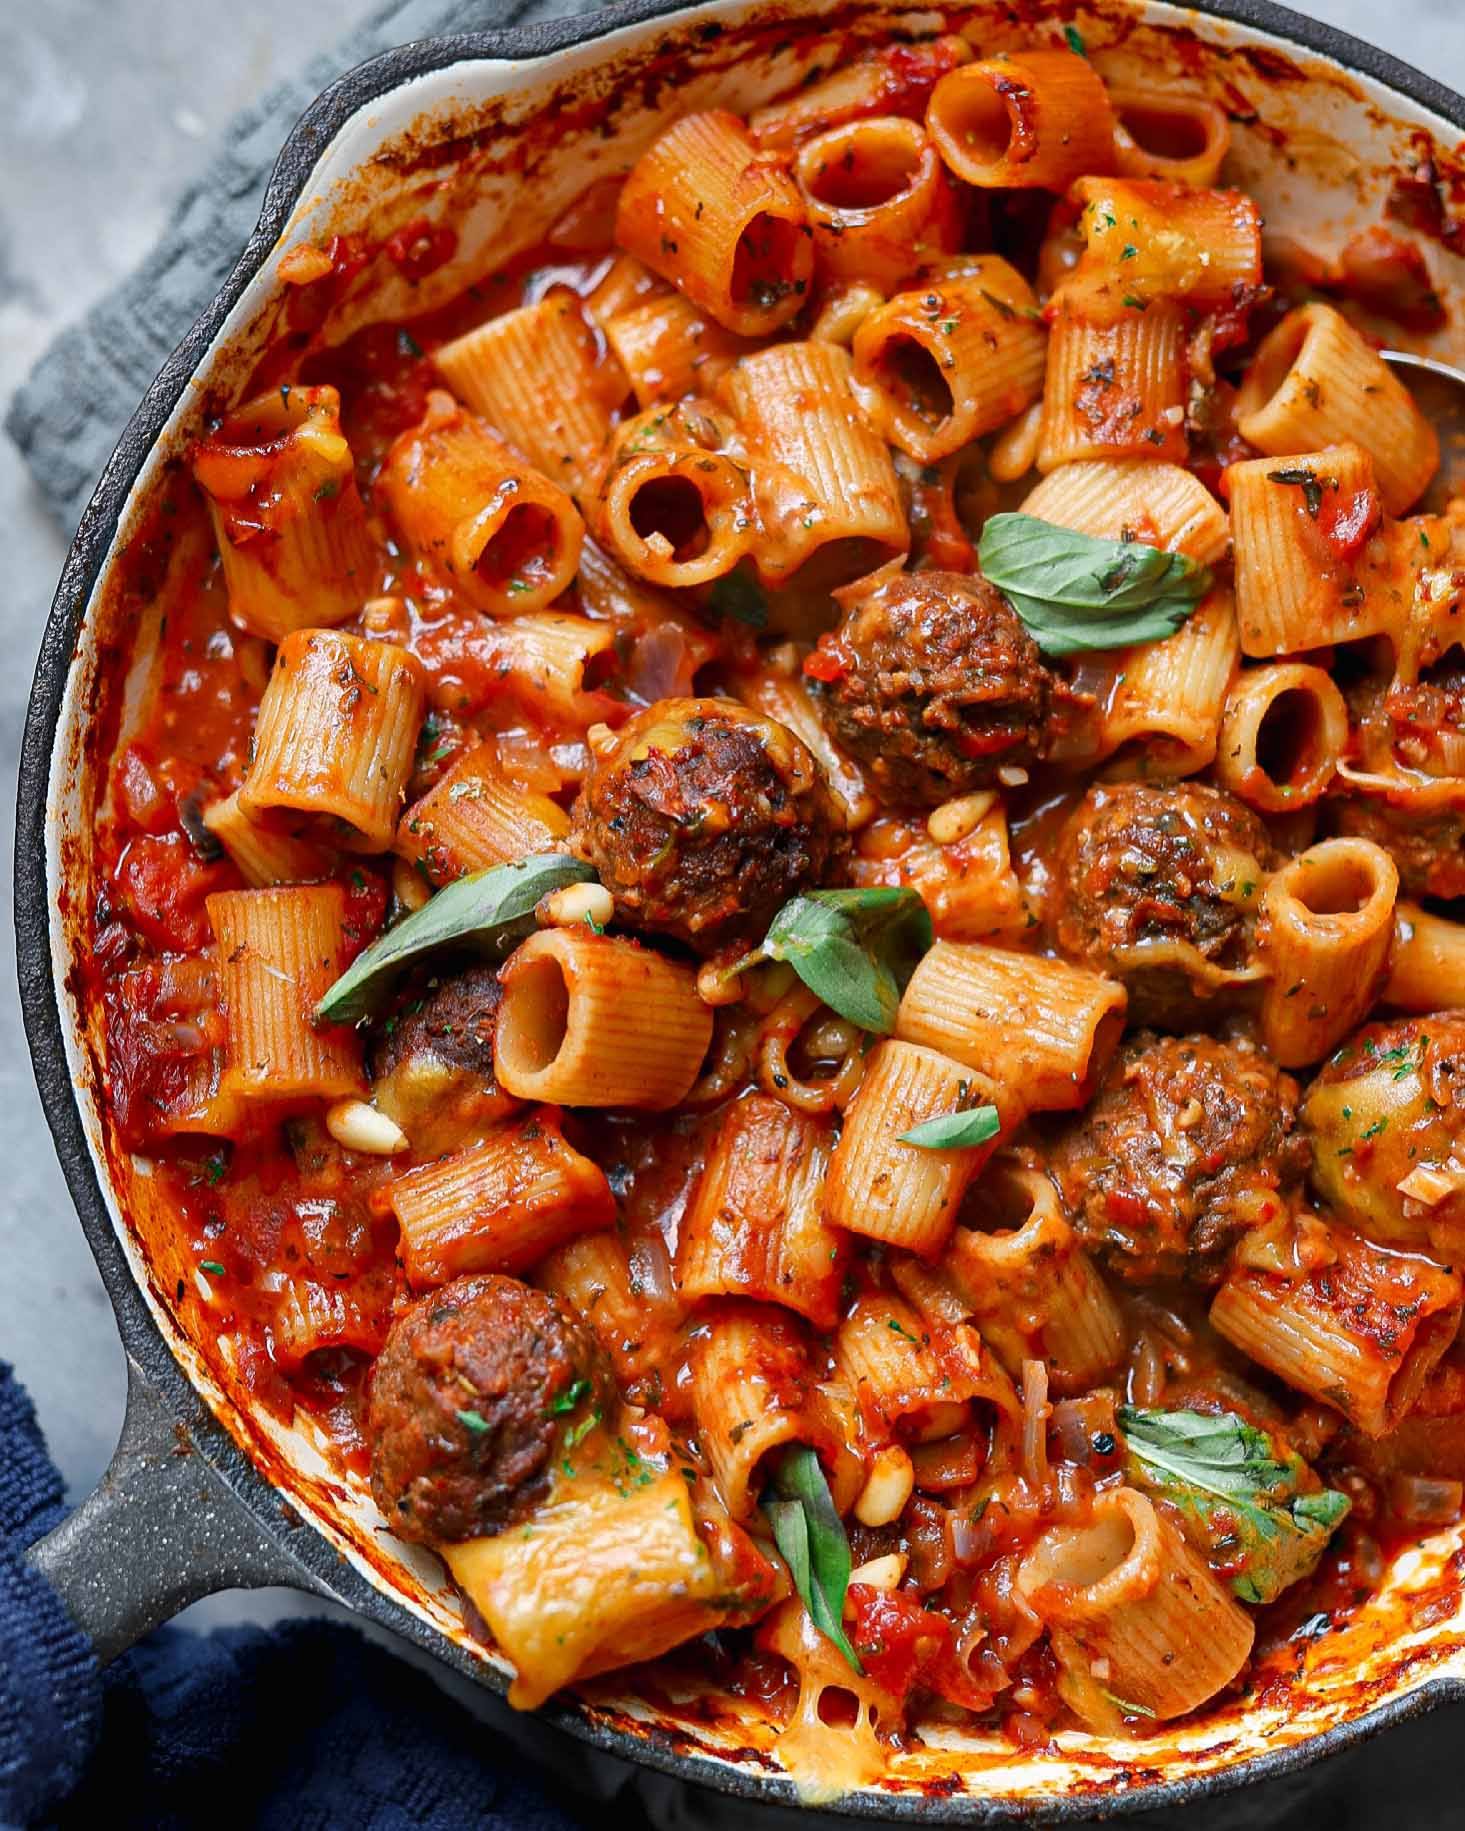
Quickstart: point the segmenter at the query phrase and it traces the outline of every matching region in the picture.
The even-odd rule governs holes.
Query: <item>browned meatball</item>
[[[375,1026],[370,1054],[374,1103],[405,1131],[420,1155],[449,1152],[513,1111],[518,1103],[499,1087],[495,1078],[493,1044],[502,991],[495,967],[477,961],[456,972],[446,970],[410,978],[396,1001],[396,1008]]]
[[[564,1453],[566,1434],[614,1398],[613,1376],[591,1331],[560,1299],[504,1275],[461,1278],[418,1300],[395,1321],[373,1371],[367,1415],[373,1492],[392,1530],[407,1540],[447,1543],[495,1533],[530,1511],[546,1491],[552,1467]]]
[[[1399,870],[1401,893],[1412,897],[1428,896],[1446,899],[1465,897],[1465,814],[1446,811],[1430,814],[1411,814],[1371,800],[1346,798],[1324,804],[1331,832],[1370,839],[1391,853]]]
[[[1264,874],[1276,864],[1276,851],[1254,812],[1222,791],[1190,782],[1165,785],[1129,783],[1091,788],[1065,824],[1055,856],[1048,915],[1054,940],[1064,956],[1124,981],[1129,991],[1131,1020],[1182,1029],[1202,1016],[1230,975],[1247,968]]]
[[[1029,764],[1043,756],[1055,682],[1032,639],[1000,593],[980,576],[932,571],[900,575],[851,605],[837,631],[824,635],[805,670],[823,685],[821,708],[834,737],[864,764],[880,789],[891,799],[934,805],[990,784],[1004,766]]]
[[[1242,1232],[1279,1214],[1306,1173],[1311,1149],[1297,1127],[1298,1084],[1256,1052],[1204,1035],[1174,1038],[1141,1031],[1126,1041],[1087,1111],[1071,1120],[1057,1136],[1049,1164],[1080,1234],[1124,1278],[1138,1282],[1183,1278],[1203,1286],[1219,1283],[1226,1254]]]
[[[842,825],[819,764],[804,744],[787,728],[728,699],[661,700],[623,725],[613,744],[595,756],[573,811],[572,846],[598,873],[615,898],[618,918],[632,926],[673,936],[706,954],[735,939],[760,940],[777,910],[791,897],[819,882],[843,845]]]
[[[454,975],[435,975],[409,985],[399,1011],[379,1027],[372,1049],[373,1076],[392,1075],[408,1061],[428,1055],[448,1065],[492,1078],[494,1062],[493,1045],[498,1010],[503,996],[495,966],[473,963]]]

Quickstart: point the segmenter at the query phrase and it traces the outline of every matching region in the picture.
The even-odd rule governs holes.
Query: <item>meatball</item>
[[[496,1533],[530,1511],[547,1490],[551,1469],[566,1452],[566,1436],[615,1397],[612,1374],[591,1331],[559,1298],[497,1274],[462,1278],[420,1299],[395,1320],[373,1370],[367,1414],[373,1492],[392,1530],[404,1539],[448,1543]]]
[[[1367,1025],[1336,1051],[1308,1088],[1302,1116],[1314,1143],[1313,1181],[1320,1195],[1345,1220],[1381,1244],[1428,1249],[1449,1262],[1459,1263],[1465,1254],[1465,1188],[1460,1184],[1459,1163],[1465,1156],[1465,1011]]]
[[[1277,863],[1277,854],[1261,821],[1252,811],[1220,790],[1190,782],[1167,785],[1129,783],[1091,788],[1065,824],[1057,849],[1048,906],[1053,940],[1064,955],[1126,983],[1131,1020],[1179,1030],[1204,1017],[1216,994],[1250,965],[1255,917],[1265,874]]]
[[[1306,1174],[1310,1149],[1297,1124],[1298,1084],[1257,1053],[1209,1036],[1165,1037],[1141,1031],[1126,1041],[1089,1108],[1058,1133],[1049,1163],[1079,1233],[1124,1278],[1138,1282],[1182,1278],[1205,1287],[1220,1282],[1229,1248],[1244,1231],[1279,1214]]]
[[[618,918],[628,925],[669,935],[708,955],[736,939],[760,940],[777,910],[795,894],[818,883],[844,846],[842,824],[819,764],[804,744],[784,726],[726,699],[663,699],[630,720],[594,758],[573,811],[572,848],[595,868],[615,899]]]
[[[498,1086],[494,1072],[494,1037],[502,990],[494,966],[474,962],[457,973],[439,973],[410,979],[393,1013],[374,1028],[370,1057],[374,1103],[404,1130],[420,1154],[443,1154],[513,1111],[518,1103]]]
[[[824,635],[805,670],[823,685],[821,709],[834,738],[863,763],[878,787],[892,800],[934,805],[993,783],[1000,768],[1030,764],[1043,756],[1056,682],[1022,623],[999,592],[980,576],[933,571],[898,576],[851,604],[837,631]]]
[[[1342,798],[1326,804],[1333,833],[1366,838],[1388,850],[1399,869],[1401,894],[1414,897],[1428,896],[1446,899],[1465,897],[1465,814],[1447,811],[1415,815],[1373,800]]]

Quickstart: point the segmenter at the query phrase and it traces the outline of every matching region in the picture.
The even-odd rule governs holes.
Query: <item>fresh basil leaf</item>
[[[811,891],[789,901],[775,917],[762,944],[728,970],[734,974],[765,960],[788,962],[806,986],[834,1011],[866,1030],[885,1035],[893,1029],[902,990],[934,938],[930,916],[918,892],[900,887]]]
[[[1212,584],[1210,572],[1183,555],[1166,553],[1144,543],[1100,540],[1020,512],[991,515],[983,527],[978,552],[980,571],[1004,594],[1043,652],[1056,656],[1089,650],[1125,647],[1174,634]]]
[[[856,1674],[864,1670],[845,1633],[842,1620],[851,1567],[848,1540],[815,1452],[805,1445],[789,1444],[773,1470],[772,1483],[759,1502],[772,1527],[775,1543],[788,1566],[797,1591],[816,1627],[830,1639]]]
[[[989,1104],[969,1109],[938,1115],[919,1124],[899,1136],[899,1141],[931,1150],[973,1148],[989,1142],[1000,1131],[1000,1121],[997,1109]]]
[[[500,956],[531,930],[534,906],[548,892],[595,877],[590,867],[568,854],[543,854],[467,876],[438,891],[427,904],[392,927],[364,950],[321,999],[314,1014],[322,1022],[351,1023],[370,1015],[385,996],[395,975],[413,960],[446,945],[468,946]]]
[[[1189,1535],[1244,1603],[1266,1604],[1315,1567],[1332,1534],[1350,1509],[1345,1494],[1313,1485],[1317,1478],[1297,1453],[1236,1414],[1120,1408],[1118,1420],[1126,1439],[1126,1474],[1131,1483],[1176,1505]]]

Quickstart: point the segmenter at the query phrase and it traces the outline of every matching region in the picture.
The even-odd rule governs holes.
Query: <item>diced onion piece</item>
[[[1397,1191],[1408,1198],[1428,1206],[1437,1206],[1465,1186],[1465,1167],[1423,1164],[1417,1166],[1396,1183]]]
[[[1465,1500],[1465,1485],[1461,1481],[1401,1473],[1394,1476],[1390,1484],[1389,1495],[1391,1511],[1400,1519],[1414,1524],[1441,1525],[1452,1523],[1459,1517]]]

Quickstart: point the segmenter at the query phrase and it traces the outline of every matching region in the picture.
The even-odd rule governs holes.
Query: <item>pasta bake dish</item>
[[[127,555],[131,617],[154,641],[115,719],[88,974],[104,1011],[111,1120],[176,1219],[185,1300],[265,1407],[315,1417],[398,1541],[436,1553],[523,1707],[635,1664],[665,1695],[722,1697],[778,1726],[777,1755],[812,1796],[866,1782],[931,1726],[978,1725],[1034,1750],[1065,1728],[1134,1736],[1263,1690],[1307,1639],[1349,1620],[1398,1548],[1459,1517],[1465,1500],[1465,1284],[1465,744],[1465,505],[1435,498],[1438,436],[1380,350],[1444,318],[1409,225],[1380,220],[1326,265],[1279,241],[1226,171],[1231,120],[1212,98],[1106,81],[1078,31],[1054,26],[999,54],[956,34],[882,44],[748,113],[676,109],[630,169],[592,183],[538,246],[488,270],[456,300],[320,345],[311,331],[364,256],[348,235],[285,256],[281,335],[176,466]],[[454,233],[424,217],[385,247],[409,283],[448,260]]]

